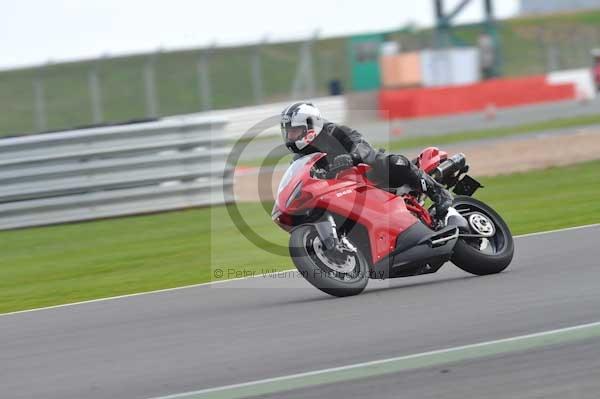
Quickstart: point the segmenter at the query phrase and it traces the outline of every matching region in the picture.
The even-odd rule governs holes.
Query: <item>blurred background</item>
[[[163,6],[140,1],[83,3],[69,0],[45,2],[3,2],[5,21],[0,27],[2,56],[0,64],[0,229],[5,248],[0,269],[0,311],[212,280],[213,265],[231,264],[252,270],[281,270],[292,266],[283,249],[288,237],[273,225],[269,215],[275,188],[291,157],[280,142],[278,113],[292,100],[311,99],[329,120],[357,128],[375,146],[413,156],[426,146],[439,146],[450,152],[466,152],[472,171],[488,188],[480,195],[504,214],[516,234],[600,221],[598,196],[600,145],[600,0],[434,0],[421,2],[372,0],[367,8],[357,2],[305,0],[291,12],[274,0],[243,3],[225,0],[208,7],[197,1],[177,0]],[[566,214],[558,208],[570,190],[578,192],[571,199],[573,212]],[[38,284],[42,275],[50,280],[39,291],[26,288]],[[243,251],[229,252],[231,236]],[[560,180],[566,189],[554,190]],[[525,206],[542,202],[544,207]]]
[[[462,363],[324,386],[289,397],[398,397],[400,383],[404,397],[598,398],[598,354],[600,169],[600,0],[305,0],[299,1],[97,0],[0,0],[0,333],[0,396],[8,398],[147,398],[476,343],[590,323],[550,337],[531,336],[522,341],[470,351]],[[281,110],[292,101],[311,100],[328,120],[358,129],[373,146],[414,158],[424,147],[437,146],[450,154],[465,153],[471,174],[485,186],[475,194],[503,215],[516,239],[516,259],[502,275],[474,278],[449,264],[433,276],[372,282],[361,296],[331,301],[295,274],[288,247],[289,235],[274,224],[270,215],[277,185],[292,158],[282,144],[279,126]],[[156,290],[169,291],[22,314],[8,313]],[[507,350],[523,350],[490,359],[473,359]],[[263,277],[211,284],[252,275]],[[286,381],[272,380],[283,390]]]
[[[495,3],[445,1],[446,11],[436,13],[436,2],[428,1],[414,8],[401,1],[391,4],[379,0],[366,10],[356,7],[342,7],[337,1],[322,5],[309,0],[293,20],[280,14],[275,2],[264,1],[258,16],[243,19],[229,13],[229,7],[244,15],[244,6],[228,2],[212,9],[210,18],[195,2],[180,1],[165,9],[161,6],[143,7],[137,1],[90,6],[64,1],[30,5],[39,11],[33,17],[28,13],[27,2],[9,5],[6,15],[16,14],[1,28],[3,36],[14,38],[4,42],[0,76],[0,135],[16,135],[107,123],[118,123],[149,118],[269,103],[293,99],[362,92],[395,87],[427,87],[472,82],[495,77],[513,77],[537,75],[578,68],[591,69],[595,63],[592,54],[600,39],[600,12],[591,10],[599,5],[594,1],[561,1],[509,0]],[[41,28],[21,34],[23,19]]]

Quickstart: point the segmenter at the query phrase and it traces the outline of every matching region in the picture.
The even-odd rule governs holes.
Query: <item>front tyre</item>
[[[327,254],[314,225],[303,225],[294,229],[290,234],[289,247],[290,255],[297,269],[307,281],[320,290],[333,296],[340,297],[358,295],[365,289],[369,278],[369,268],[366,260],[359,250],[353,253],[346,253],[333,259]]]
[[[514,253],[514,244],[512,235],[509,228],[499,214],[486,204],[473,198],[464,196],[459,196],[454,199],[453,207],[468,221],[470,232],[466,234],[462,234],[455,246],[454,253],[451,260],[458,267],[470,273],[477,275],[486,275],[499,273],[506,269],[512,261]]]

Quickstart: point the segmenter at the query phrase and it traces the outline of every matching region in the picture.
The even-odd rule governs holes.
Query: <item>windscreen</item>
[[[278,195],[285,189],[292,179],[292,177],[298,173],[305,165],[313,159],[316,154],[309,154],[298,159],[291,164],[286,171],[281,180],[278,189],[277,193]]]

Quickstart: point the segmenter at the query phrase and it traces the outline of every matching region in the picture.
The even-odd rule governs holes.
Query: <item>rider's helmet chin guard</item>
[[[285,108],[281,115],[281,133],[286,146],[291,152],[299,153],[309,145],[320,134],[323,129],[324,121],[318,108],[311,103],[307,102],[297,102]]]

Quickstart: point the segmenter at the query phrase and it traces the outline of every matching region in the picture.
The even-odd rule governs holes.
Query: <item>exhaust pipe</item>
[[[440,164],[437,168],[433,171],[432,176],[436,181],[441,182],[446,178],[454,175],[458,172],[462,170],[466,167],[466,156],[462,153],[458,153],[453,156]]]

